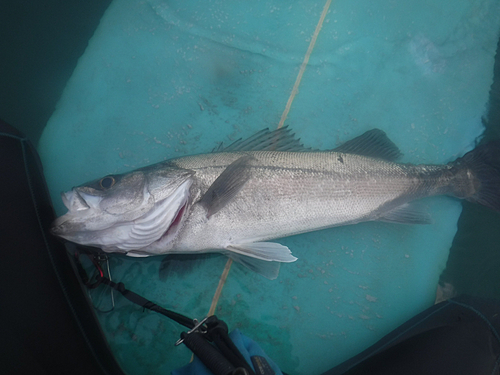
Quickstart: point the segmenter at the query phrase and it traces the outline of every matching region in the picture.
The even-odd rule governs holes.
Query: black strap
[[[182,332],[181,335],[184,344],[200,359],[202,363],[216,375],[229,375],[234,373],[236,369],[232,363],[226,358],[211,344],[207,340],[205,335],[196,331],[191,333]]]
[[[220,320],[214,315],[207,318],[206,322],[207,328],[207,334],[211,339],[222,354],[226,358],[234,365],[239,368],[244,368],[249,374],[253,375],[255,374],[252,368],[248,364],[246,360],[230,338],[228,332],[228,326],[224,321]]]
[[[113,288],[122,294],[125,298],[134,303],[141,306],[146,309],[154,311],[166,316],[171,319],[184,326],[191,329],[196,325],[193,320],[181,314],[166,309],[159,306],[139,295],[125,288],[124,283],[116,283],[103,276],[101,278],[101,282]]]
[[[181,338],[176,345],[183,343],[216,375],[256,375],[251,367],[229,337],[227,324],[219,319],[215,316],[210,316],[200,323],[183,315],[161,307],[141,296],[125,288],[124,284],[120,282],[116,283],[105,277],[100,265],[96,258],[89,255],[89,257],[98,271],[97,280],[93,282],[89,279],[79,260],[79,254],[75,252],[75,257],[79,273],[82,280],[88,288],[94,288],[102,283],[111,287],[122,294],[126,299],[142,307],[159,313],[190,329],[190,332],[181,332]],[[209,341],[214,342],[213,346]]]

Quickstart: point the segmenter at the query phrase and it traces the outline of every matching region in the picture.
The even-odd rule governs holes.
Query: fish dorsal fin
[[[379,129],[372,129],[357,137],[344,143],[340,146],[330,151],[354,154],[381,159],[389,161],[396,161],[402,154],[398,148],[387,136],[385,132]]]
[[[291,152],[308,151],[313,151],[309,148],[305,148],[299,139],[295,138],[295,134],[287,126],[271,131],[267,128],[260,131],[245,140],[241,138],[224,148],[221,143],[213,152],[230,152],[253,151],[287,151]]]
[[[250,176],[249,173],[248,164],[253,157],[249,155],[244,155],[233,162],[224,170],[208,189],[199,202],[207,209],[207,218],[210,218],[214,214],[224,207],[227,203],[231,201],[234,197],[241,189],[248,180]]]

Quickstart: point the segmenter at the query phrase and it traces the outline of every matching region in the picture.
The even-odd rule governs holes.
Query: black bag
[[[322,375],[356,375],[361,374],[380,375],[417,375],[493,375],[500,374],[500,301],[462,296],[435,305],[411,319],[363,352]]]

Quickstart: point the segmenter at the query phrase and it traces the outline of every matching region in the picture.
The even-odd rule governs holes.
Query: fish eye
[[[105,190],[111,188],[116,182],[116,180],[111,176],[107,176],[103,178],[99,181],[99,183],[100,187]]]

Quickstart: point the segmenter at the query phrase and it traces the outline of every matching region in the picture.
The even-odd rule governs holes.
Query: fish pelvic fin
[[[281,263],[272,261],[265,261],[260,259],[254,258],[231,252],[225,254],[234,261],[244,266],[250,270],[263,276],[268,279],[273,280],[278,277]]]
[[[467,153],[462,157],[451,163],[452,169],[456,169],[456,183],[452,184],[452,190],[451,195],[471,202],[480,204],[496,211],[500,213],[500,140],[495,140],[479,146]]]
[[[280,263],[283,262],[293,262],[298,259],[292,255],[290,249],[287,247],[278,243],[266,242],[252,242],[250,243],[235,244],[225,247],[229,251],[225,254],[235,261],[241,264],[255,272],[260,274],[269,279],[276,279],[279,273]]]
[[[249,243],[233,244],[226,247],[226,249],[238,254],[266,261],[289,262],[293,262],[298,259],[292,255],[290,249],[286,246],[277,243],[269,242],[251,242]]]

